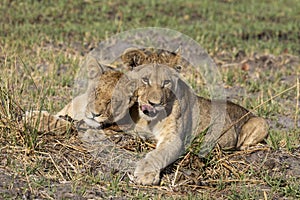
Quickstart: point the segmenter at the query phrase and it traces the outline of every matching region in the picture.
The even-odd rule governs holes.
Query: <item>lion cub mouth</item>
[[[150,105],[143,105],[141,106],[140,107],[140,108],[143,113],[144,114],[152,118],[156,116],[158,112],[156,111],[158,110],[154,109],[156,108]]]

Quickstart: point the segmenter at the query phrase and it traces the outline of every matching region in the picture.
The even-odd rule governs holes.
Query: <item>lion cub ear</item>
[[[182,66],[180,65],[176,65],[173,67],[176,71],[176,72],[180,73],[182,69]]]
[[[143,64],[146,58],[146,54],[141,50],[136,48],[129,48],[124,51],[124,52],[121,56],[123,63],[132,69],[135,67]]]
[[[181,56],[182,48],[180,45],[174,52],[176,55],[176,62],[182,61],[180,60],[182,59]],[[182,65],[178,64],[176,64],[173,68],[179,73],[180,73],[182,69]]]
[[[104,64],[99,62],[96,58],[92,56],[88,56],[84,61],[83,65],[87,70],[87,75],[89,79],[93,79],[101,75],[106,71],[109,70],[109,66],[108,66]]]
[[[168,65],[169,65],[179,73],[181,72],[182,68],[181,62],[182,60],[181,53],[182,49],[180,45],[175,51],[162,51],[162,53],[158,56],[162,57],[163,60],[167,61]]]
[[[174,52],[175,54],[181,56],[182,48],[180,45]]]

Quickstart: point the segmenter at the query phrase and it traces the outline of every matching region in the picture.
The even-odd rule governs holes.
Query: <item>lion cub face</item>
[[[87,124],[91,125],[91,126],[95,127],[99,126],[99,123],[112,121],[112,117],[111,102],[112,94],[111,89],[115,87],[116,84],[122,75],[122,73],[121,72],[113,71],[107,71],[103,73],[103,75],[98,77],[94,82],[89,85],[88,92],[88,97],[87,101],[88,101],[85,112],[85,115]]]
[[[159,116],[167,114],[168,105],[176,98],[174,94],[177,86],[178,74],[175,70],[165,65],[157,64],[148,64],[140,66],[135,69],[135,74],[137,78],[138,82],[137,95],[137,99],[139,106],[139,112],[140,116],[148,121],[154,120]]]
[[[119,71],[105,71],[103,75],[93,80],[93,82],[89,85],[87,93],[88,95],[87,99],[87,103],[85,111],[85,122],[89,125],[93,127],[100,127],[104,123],[109,124],[117,121],[124,117],[128,112],[128,108],[132,106],[136,102],[136,98],[134,94],[133,94],[135,86],[136,86],[135,81],[129,80],[126,75]]]

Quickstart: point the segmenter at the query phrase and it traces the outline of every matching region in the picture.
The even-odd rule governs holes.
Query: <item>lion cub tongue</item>
[[[156,109],[153,107],[149,105],[142,105],[141,108],[143,112],[146,111],[156,113]]]

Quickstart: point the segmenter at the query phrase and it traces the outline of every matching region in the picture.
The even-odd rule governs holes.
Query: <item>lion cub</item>
[[[194,137],[196,137],[201,133],[206,132],[201,151],[199,156],[203,156],[218,143],[223,148],[229,148],[244,149],[260,142],[268,135],[268,126],[266,120],[260,117],[257,117],[241,106],[228,101],[214,101],[197,96],[194,92],[180,77],[177,71],[169,67],[158,64],[149,64],[136,67],[131,76],[137,80],[137,98],[139,118],[136,123],[137,131],[153,137],[158,141],[155,149],[147,154],[144,159],[138,162],[134,173],[137,183],[145,185],[158,184],[160,180],[160,174],[161,170],[179,158]]]

